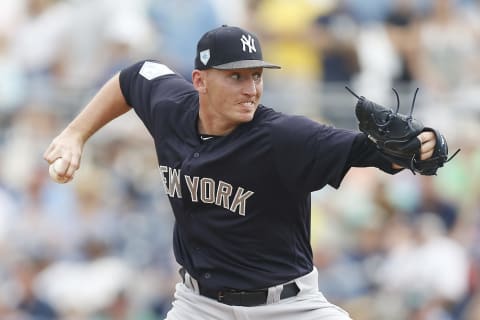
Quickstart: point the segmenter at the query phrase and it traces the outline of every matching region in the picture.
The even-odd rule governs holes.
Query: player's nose
[[[251,78],[244,81],[242,88],[243,93],[249,95],[256,95],[257,91],[257,86],[255,80],[252,78]]]

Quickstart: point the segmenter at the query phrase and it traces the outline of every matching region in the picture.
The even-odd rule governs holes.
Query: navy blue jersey
[[[191,83],[162,65],[154,62],[140,62],[122,71],[120,75],[121,89],[128,104],[132,106],[153,137],[158,158],[160,173],[176,219],[174,230],[174,250],[177,261],[203,286],[216,289],[231,288],[247,290],[267,287],[288,281],[310,272],[313,266],[310,242],[310,193],[327,185],[338,187],[350,166],[351,148],[359,133],[320,124],[304,117],[282,114],[260,104],[252,121],[240,125],[228,135],[204,140],[200,139],[197,129],[199,105],[198,94]]]

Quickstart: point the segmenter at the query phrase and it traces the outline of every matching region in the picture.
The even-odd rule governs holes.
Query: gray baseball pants
[[[317,269],[314,267],[313,271],[306,275],[294,280],[300,290],[297,296],[280,300],[280,295],[283,285],[273,287],[268,290],[267,304],[259,306],[248,307],[240,306],[232,306],[221,303],[213,299],[202,296],[198,294],[198,282],[186,273],[185,282],[176,284],[176,290],[172,309],[168,312],[166,320],[286,320],[352,320],[346,311],[328,302],[321,292],[318,289],[318,276]]]

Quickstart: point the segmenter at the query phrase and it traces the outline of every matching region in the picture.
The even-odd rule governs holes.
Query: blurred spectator
[[[247,16],[247,10],[248,0],[227,1],[221,0],[210,0],[213,6],[216,11],[216,14],[219,20],[220,24],[225,24],[243,27],[248,24],[249,16]]]
[[[16,201],[13,194],[11,190],[9,190],[9,185],[4,182],[2,175],[0,172],[0,256],[5,249],[9,247],[8,240],[8,234],[13,223],[14,219],[15,212],[18,212],[18,207]],[[2,161],[3,153],[4,152],[0,151],[0,168],[3,164]],[[2,150],[1,146],[0,150]]]
[[[468,1],[463,1],[464,5],[460,7],[461,12],[462,10],[462,14],[466,19],[466,20],[472,27],[476,36],[479,37],[480,35],[480,1],[476,0],[470,0]]]
[[[76,235],[77,216],[76,215],[76,202],[71,188],[57,189],[55,185],[48,180],[44,167],[38,168],[31,172],[31,178],[27,187],[25,188],[23,196],[20,200],[19,210],[12,221],[8,236],[12,247],[17,250],[21,250],[30,254],[34,252],[38,255],[43,255],[58,258],[76,254],[75,249],[78,239]],[[25,238],[25,234],[30,235]],[[48,184],[51,188],[46,187]]]
[[[412,0],[395,0],[392,8],[388,14],[385,21],[386,25],[386,29],[390,39],[399,56],[401,66],[399,72],[393,76],[393,84],[405,85],[413,81],[418,75],[417,57],[418,51],[418,21],[417,13],[415,9],[415,2]]]
[[[24,91],[25,81],[22,72],[23,71],[15,57],[11,53],[9,49],[11,40],[7,34],[0,32],[0,113],[0,121],[5,121],[5,117],[9,115],[14,109],[18,108],[25,99],[27,95]],[[0,139],[4,139],[1,135]]]
[[[66,63],[64,70],[65,75],[61,87],[64,92],[68,90],[69,95],[78,94],[80,99],[86,99],[85,94],[89,94],[91,90],[95,90],[101,80],[118,71],[118,68],[151,53],[153,48],[153,31],[146,14],[146,0],[104,0],[92,1],[70,0],[69,4],[73,11],[68,31],[67,44],[63,46]],[[73,102],[65,99],[64,103],[73,108],[78,106],[78,101]]]
[[[394,79],[399,78],[403,71],[402,58],[398,49],[393,41],[392,34],[386,24],[382,23],[372,23],[361,27],[358,32],[358,36],[356,40],[356,49],[358,57],[360,71],[354,82],[355,90],[363,95],[376,102],[386,106],[394,108],[396,103],[391,89],[393,86]],[[403,114],[406,111],[402,110]]]
[[[70,23],[72,20],[72,8],[68,2],[52,0],[27,0],[26,15],[23,22],[12,36],[12,54],[20,64],[28,81],[25,91],[27,91],[29,96],[47,101],[54,92],[52,92],[62,77],[65,70],[65,50],[69,33]]]
[[[453,240],[447,237],[445,229],[440,219],[432,214],[424,214],[415,221],[415,228],[411,230],[414,239],[410,240],[408,225],[401,241],[394,242],[390,241],[390,247],[387,258],[379,270],[378,278],[380,289],[384,294],[397,296],[398,310],[405,310],[407,319],[423,320],[430,319],[452,319],[449,315],[451,308],[463,298],[467,291],[467,285],[469,266],[466,250]],[[382,317],[388,317],[387,313]]]
[[[72,251],[75,238],[67,236],[75,234],[76,226],[76,203],[71,186],[61,186],[50,181],[44,164],[39,161],[46,138],[51,135],[59,119],[52,112],[46,112],[43,106],[37,105],[30,105],[18,110],[11,119],[10,126],[5,134],[6,141],[3,147],[4,155],[0,172],[4,183],[8,185],[11,193],[15,198],[17,212],[13,212],[8,235],[11,244],[15,249],[32,250],[47,250],[51,254],[63,255]],[[26,233],[30,237],[25,237]]]
[[[147,18],[134,11],[117,10],[109,19],[106,24],[102,39],[101,54],[101,58],[96,61],[102,67],[97,70],[98,74],[96,77],[96,87],[98,88],[108,79],[121,69],[145,57],[153,54],[155,49],[154,43],[155,37],[153,28]]]
[[[210,0],[187,0],[165,1],[155,1],[150,1],[149,9],[153,24],[157,31],[157,51],[163,62],[167,64],[174,70],[183,75],[187,80],[191,80],[191,71],[193,70],[194,58],[196,50],[195,44],[203,33],[220,25],[220,21]],[[221,23],[227,23],[229,21],[224,21]]]
[[[449,108],[461,108],[465,103],[467,99],[471,99],[471,87],[473,83],[479,84],[480,59],[478,54],[479,44],[479,39],[472,24],[462,15],[456,0],[437,0],[432,2],[432,9],[420,25],[420,70],[419,77],[422,85],[429,89],[433,95],[440,97],[446,93],[454,93],[459,90],[457,99]]]
[[[321,68],[319,73],[321,81],[327,83],[340,83],[344,85],[349,83],[353,76],[359,71],[358,60],[355,46],[357,35],[357,25],[348,9],[345,5],[344,0],[338,0],[329,11],[318,16],[314,22],[314,42],[317,48],[320,60]]]
[[[458,208],[453,203],[442,197],[440,195],[438,191],[435,187],[434,180],[430,177],[421,177],[421,200],[418,207],[415,209],[417,216],[427,213],[435,215],[439,218],[447,232],[451,232],[455,228],[458,217]]]
[[[317,80],[320,68],[317,54],[313,41],[312,24],[315,18],[327,8],[323,2],[304,0],[291,1],[285,0],[249,0],[248,5],[249,27],[257,34],[262,42],[262,49],[269,60],[274,61],[282,67],[282,73],[268,79],[264,94],[264,100],[281,107],[295,108],[296,112],[313,116],[318,116],[320,107],[313,95],[318,89],[318,84]],[[284,91],[284,85],[288,81],[288,91]],[[270,76],[265,73],[265,77]]]
[[[319,285],[322,291],[330,300],[340,304],[347,303],[349,311],[354,319],[362,319],[356,313],[361,311],[355,306],[349,305],[355,301],[361,301],[372,293],[374,283],[372,277],[375,273],[375,267],[380,256],[382,248],[381,243],[381,232],[385,216],[384,209],[372,202],[373,191],[377,187],[376,182],[368,178],[372,175],[368,169],[360,170],[353,169],[348,173],[348,177],[342,184],[342,194],[337,194],[328,188],[314,195],[312,205],[312,244],[314,251],[314,261],[319,270]]]
[[[264,55],[269,57],[270,61],[274,61],[282,66],[283,72],[287,74],[290,80],[295,81],[316,79],[318,72],[318,62],[316,52],[310,41],[312,38],[311,29],[311,25],[316,17],[324,10],[323,6],[312,1],[302,0],[293,2],[282,0],[252,0],[249,5],[249,11],[248,15],[252,19],[249,23],[262,39]]]
[[[0,34],[7,35],[13,33],[16,28],[20,22],[22,16],[22,12],[25,5],[26,0],[3,0],[0,4]]]
[[[108,248],[102,240],[92,239],[84,243],[85,260],[73,261],[58,261],[53,263],[38,276],[38,289],[41,295],[58,310],[62,317],[76,316],[80,317],[95,313],[113,303],[121,292],[128,289],[132,280],[132,269],[122,260],[110,255]]]
[[[9,116],[8,126],[2,130],[3,141],[2,142],[3,155],[2,164],[0,171],[2,175],[2,179],[13,191],[18,192],[22,190],[27,184],[31,176],[33,171],[38,165],[38,161],[36,157],[42,154],[42,144],[46,143],[46,139],[52,134],[59,120],[58,116],[53,112],[49,112],[48,107],[43,104],[33,102],[30,104],[24,105]]]
[[[58,319],[57,311],[46,301],[41,298],[36,291],[35,285],[38,274],[40,274],[44,268],[48,266],[49,262],[35,257],[33,257],[16,263],[14,273],[19,285],[20,285],[19,290],[21,294],[21,298],[18,305],[19,310],[32,319],[45,320],[53,320]]]
[[[346,0],[346,5],[353,14],[355,19],[362,24],[366,24],[373,23],[383,22],[389,11],[392,1],[372,0],[363,1],[361,2],[353,0]]]

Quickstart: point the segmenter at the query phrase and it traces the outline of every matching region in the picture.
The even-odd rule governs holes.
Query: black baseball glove
[[[360,131],[366,134],[377,146],[382,155],[392,162],[406,168],[410,169],[413,174],[418,173],[424,175],[436,175],[437,170],[454,157],[460,150],[458,150],[448,159],[448,147],[444,136],[436,130],[432,128],[426,127],[419,121],[412,117],[416,96],[418,89],[415,92],[410,113],[408,116],[398,113],[400,104],[397,91],[393,89],[397,99],[397,106],[395,111],[388,109],[354,93],[350,88],[346,87],[347,90],[355,96],[358,100],[355,111],[359,124]],[[432,157],[426,160],[420,160],[420,154],[421,142],[417,137],[422,131],[432,131],[436,137],[436,143]]]

